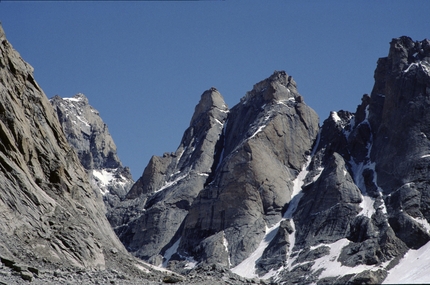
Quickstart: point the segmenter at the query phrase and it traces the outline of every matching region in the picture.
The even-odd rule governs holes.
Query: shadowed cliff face
[[[117,264],[110,250],[116,251],[118,260],[129,257],[124,248],[111,229],[104,215],[104,209],[100,194],[94,192],[88,181],[88,177],[76,154],[68,144],[54,110],[33,76],[33,68],[25,62],[6,39],[4,32],[0,28],[0,221],[0,257],[32,264],[37,267],[50,268],[64,268],[73,267],[103,269],[109,264]]]

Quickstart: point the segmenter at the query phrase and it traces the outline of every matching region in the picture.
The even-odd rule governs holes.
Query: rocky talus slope
[[[90,105],[87,97],[82,94],[77,94],[71,98],[62,98],[57,95],[49,100],[57,114],[58,118],[68,142],[76,151],[80,161],[88,173],[91,185],[102,194],[107,211],[106,215],[110,216],[111,209],[116,206],[121,199],[124,198],[134,183],[129,168],[123,166],[117,154],[117,148],[110,134],[107,126],[103,121],[98,111]]]
[[[392,282],[402,268],[402,258],[426,250],[430,235],[429,165],[430,85],[430,40],[414,41],[406,36],[392,40],[388,57],[380,58],[375,73],[375,85],[370,95],[365,94],[355,112],[342,111],[332,112],[320,128],[318,117],[298,93],[293,79],[284,72],[278,72],[257,84],[233,108],[228,109],[218,91],[213,88],[204,92],[177,151],[152,158],[141,177],[114,213],[115,230],[127,249],[144,260],[183,273],[191,272],[196,266],[215,264],[240,275],[278,284],[328,284]]]

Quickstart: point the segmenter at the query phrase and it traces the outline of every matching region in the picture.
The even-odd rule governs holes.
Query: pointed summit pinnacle
[[[224,112],[228,112],[228,108],[225,102],[223,97],[216,88],[212,87],[210,89],[205,91],[201,96],[201,98],[198,104],[196,105],[194,114],[191,120],[190,125],[193,125],[199,118],[202,114],[206,113],[212,109],[216,108]]]

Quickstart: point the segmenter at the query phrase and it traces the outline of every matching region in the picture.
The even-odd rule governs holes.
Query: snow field
[[[400,261],[398,265],[391,269],[387,277],[384,281],[383,284],[429,284],[430,282],[430,274],[423,274],[423,272],[430,272],[430,242],[429,242],[417,250],[409,250],[405,255]]]

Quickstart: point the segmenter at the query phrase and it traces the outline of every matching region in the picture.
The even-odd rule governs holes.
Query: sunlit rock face
[[[430,157],[428,135],[430,80],[430,41],[414,41],[407,37],[392,40],[388,57],[379,59],[375,74],[375,85],[370,95],[364,95],[355,112],[343,111],[331,112],[320,128],[317,116],[298,93],[295,81],[284,72],[278,72],[258,83],[232,108],[223,110],[212,124],[205,124],[206,128],[197,128],[195,119],[201,115],[201,109],[210,118],[220,105],[200,102],[182,142],[176,153],[166,154],[162,157],[153,157],[122,206],[123,222],[117,231],[127,248],[139,256],[156,264],[186,273],[197,265],[216,264],[243,276],[270,279],[275,283],[350,282],[379,283],[396,274],[396,265],[409,249],[424,249],[429,239],[428,172],[427,161]],[[190,169],[201,165],[206,167],[200,173],[201,180],[195,180]],[[206,135],[211,137],[207,148],[199,148]],[[213,88],[203,94],[216,92]]]
[[[69,98],[62,98],[57,95],[50,99],[50,102],[56,112],[61,125],[67,140],[77,153],[80,161],[88,173],[89,180],[94,189],[102,194],[105,204],[107,217],[115,224],[113,209],[117,208],[120,202],[126,195],[134,183],[129,168],[123,166],[117,154],[117,148],[109,132],[108,127],[101,118],[99,112],[89,104],[88,98],[83,94],[77,94],[73,97]]]
[[[19,260],[41,268],[88,268],[94,271],[108,268],[126,268],[133,261],[110,227],[105,215],[126,248],[135,255],[157,266],[193,276],[212,275],[239,283],[249,282],[239,276],[264,279],[275,284],[326,284],[404,282],[428,282],[427,258],[430,254],[429,194],[430,124],[430,42],[403,37],[392,40],[388,56],[380,59],[375,72],[375,85],[370,95],[364,94],[355,112],[341,110],[331,112],[320,127],[318,117],[298,92],[294,78],[279,70],[255,85],[236,105],[229,109],[219,91],[213,87],[203,93],[177,150],[151,159],[134,186],[128,171],[117,157],[115,144],[98,113],[81,93],[71,98],[53,97],[50,104],[34,79],[32,69],[11,46],[0,29],[0,245],[1,264]]]
[[[0,257],[17,263],[24,262],[38,268],[74,268],[105,269],[107,264],[118,264],[117,261],[128,256],[123,246],[117,238],[108,223],[100,193],[94,192],[87,178],[88,177],[75,152],[68,143],[54,110],[42,90],[33,77],[33,68],[23,60],[7,40],[2,29],[0,28],[0,178]],[[109,254],[111,249],[119,254],[115,257]]]

